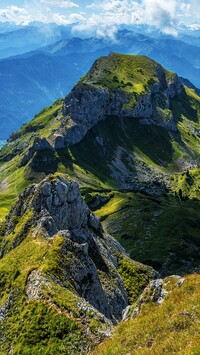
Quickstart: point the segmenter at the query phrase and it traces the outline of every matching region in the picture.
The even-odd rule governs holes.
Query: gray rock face
[[[115,322],[116,319],[121,319],[122,315],[122,311],[128,304],[126,291],[124,287],[120,276],[117,271],[116,267],[107,245],[105,239],[102,240],[93,234],[87,233],[83,230],[78,229],[69,233],[64,245],[63,248],[63,252],[66,257],[70,259],[70,270],[68,267],[64,267],[66,278],[70,280],[74,287],[77,293],[108,318]]]
[[[174,133],[178,132],[178,130],[174,119],[172,114],[171,113],[169,121],[166,123],[166,127],[167,127],[169,131],[174,132],[176,132]]]
[[[122,319],[124,321],[134,318],[140,313],[142,305],[145,303],[152,302],[156,303],[159,307],[164,301],[168,293],[168,291],[163,288],[164,280],[157,277],[160,275],[156,274],[155,275],[157,278],[151,281],[150,281],[149,285],[145,288],[142,294],[139,298],[135,307],[133,308],[130,306],[128,306],[124,309]]]
[[[178,74],[175,74],[172,79],[169,80],[168,85],[166,92],[168,93],[170,98],[172,98],[176,96],[177,95],[181,94],[183,88],[181,80],[177,75]]]
[[[44,230],[47,236],[51,237],[58,232],[62,230],[75,230],[79,228],[93,228],[97,232],[102,233],[102,228],[100,222],[92,213],[84,201],[81,197],[79,187],[77,183],[73,181],[69,181],[60,176],[51,180],[47,179],[40,185],[39,190],[33,200],[33,206],[39,217],[38,226],[43,230]]]
[[[8,297],[7,301],[0,307],[0,322],[6,318],[9,310],[13,303],[13,297],[12,292],[11,292]]]
[[[105,234],[100,222],[92,213],[82,198],[80,192],[79,187],[77,183],[66,178],[62,175],[56,176],[51,175],[44,180],[38,185],[33,185],[26,190],[20,197],[14,208],[12,210],[7,220],[9,227],[9,233],[15,230],[16,222],[11,223],[13,216],[22,216],[28,212],[32,211],[32,216],[27,225],[26,224],[25,236],[30,229],[33,235],[41,235],[45,238],[53,238],[59,235],[63,238],[63,244],[60,256],[59,264],[66,280],[69,280],[76,293],[114,323],[122,317],[122,311],[128,304],[128,300],[127,293],[117,269],[119,255],[125,254],[124,250],[116,240]],[[40,298],[41,294],[40,289],[45,282],[41,276],[36,271],[32,273],[27,281],[27,294],[29,298]],[[16,240],[21,241],[21,237],[16,236]],[[16,245],[16,243],[11,246],[12,250]],[[35,284],[34,288],[28,285]]]
[[[161,123],[154,118],[154,96],[161,94],[165,99],[165,107],[169,108],[171,99],[175,96],[180,94],[182,90],[182,84],[178,76],[176,75],[169,79],[166,78],[166,74],[163,68],[158,65],[157,70],[157,74],[158,82],[149,86],[147,93],[142,95],[138,95],[134,93],[129,93],[119,89],[115,89],[99,88],[88,84],[78,83],[67,97],[66,97],[63,108],[63,115],[69,117],[69,123],[68,128],[63,136],[61,135],[56,136],[54,140],[54,145],[55,149],[59,149],[80,142],[90,128],[96,125],[100,120],[104,119],[108,116],[128,117],[137,118],[141,120],[143,124],[159,124]],[[169,122],[166,128],[175,132],[176,128],[174,122]],[[136,103],[130,104],[131,102],[135,102],[136,99]]]

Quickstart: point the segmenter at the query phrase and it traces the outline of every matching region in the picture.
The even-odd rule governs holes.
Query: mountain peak
[[[159,64],[145,56],[126,55],[117,53],[110,53],[108,56],[99,58],[93,65],[89,71],[77,84],[66,98],[63,109],[65,120],[66,133],[60,135],[58,131],[50,137],[54,143],[56,150],[69,145],[75,144],[81,141],[90,128],[97,124],[100,120],[104,119],[108,116],[127,117],[135,117],[147,124],[162,124],[172,130],[176,130],[172,115],[169,120],[163,120],[162,115],[155,111],[155,99],[156,95],[161,97],[164,102],[162,109],[169,109],[171,99],[175,96],[180,94],[183,88],[180,79],[176,74],[168,72]]]

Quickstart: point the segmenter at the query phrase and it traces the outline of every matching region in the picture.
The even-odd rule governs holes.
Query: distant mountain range
[[[47,29],[42,31],[39,25],[35,27],[23,28],[8,33],[0,34],[1,54],[6,53],[15,53],[15,56],[5,59],[0,60],[0,83],[1,87],[0,100],[0,139],[5,139],[15,130],[19,128],[21,124],[28,121],[40,110],[58,98],[66,95],[71,89],[76,82],[89,68],[95,59],[100,56],[104,56],[113,51],[128,54],[135,54],[146,55],[158,61],[168,69],[175,72],[191,81],[195,86],[200,87],[200,48],[198,45],[198,30],[194,36],[183,30],[180,36],[182,40],[177,39],[169,36],[165,36],[155,32],[151,32],[149,36],[124,29],[118,32],[114,41],[107,38],[94,38],[96,37],[85,38],[71,37],[69,28],[58,27],[55,31],[49,26],[49,36]],[[9,43],[9,47],[5,48],[5,42]],[[195,44],[189,44],[185,42],[190,42]],[[51,32],[55,36],[50,36]],[[143,29],[146,34],[148,32]],[[16,44],[17,52],[14,43]],[[23,53],[27,49],[26,53]]]
[[[70,37],[70,29],[66,26],[62,26],[47,24],[34,23],[28,26],[15,26],[7,27],[7,30],[3,31],[3,27],[0,25],[0,59],[25,53],[36,49],[43,46],[46,46],[61,39]]]

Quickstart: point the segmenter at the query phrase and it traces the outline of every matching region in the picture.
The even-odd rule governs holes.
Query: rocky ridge
[[[65,278],[69,280],[77,294],[82,297],[101,313],[114,322],[122,318],[122,311],[128,304],[128,295],[120,275],[117,270],[118,266],[118,258],[120,254],[125,256],[125,252],[118,242],[104,232],[100,222],[89,209],[80,194],[79,186],[76,182],[68,180],[63,175],[53,176],[48,177],[38,185],[34,184],[27,188],[23,194],[21,194],[17,203],[12,209],[6,220],[7,232],[1,247],[1,255],[2,257],[18,246],[29,233],[35,236],[38,234],[48,239],[56,236],[60,236],[64,238],[61,254],[64,256],[60,260]],[[15,233],[17,222],[23,216],[29,216],[31,212],[31,216],[26,221],[18,234],[17,232],[12,243],[8,243],[8,236]]]

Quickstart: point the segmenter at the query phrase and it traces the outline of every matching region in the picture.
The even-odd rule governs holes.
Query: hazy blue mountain
[[[51,104],[56,98],[65,96],[79,78],[91,64],[95,57],[94,55],[89,55],[79,54],[70,54],[66,56],[55,57],[42,54],[38,54],[28,58],[14,58],[0,62],[0,85],[5,89],[0,92],[1,99],[0,108],[0,139],[6,139],[14,129],[30,119],[40,110],[45,106]]]
[[[5,58],[16,55],[25,53],[36,49],[42,46],[46,46],[63,38],[68,38],[70,35],[70,29],[67,27],[55,25],[37,23],[33,23],[27,26],[16,26],[12,27],[6,26],[7,30],[3,31],[3,27],[0,25],[0,58]]]

